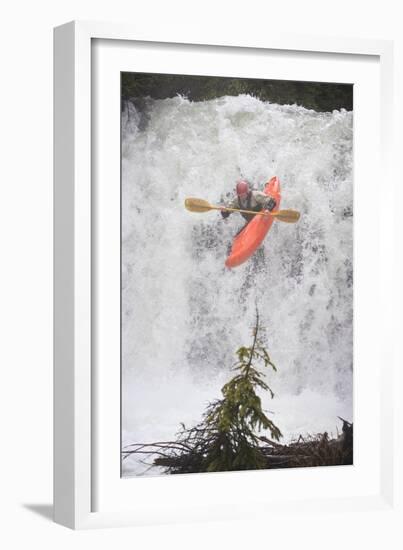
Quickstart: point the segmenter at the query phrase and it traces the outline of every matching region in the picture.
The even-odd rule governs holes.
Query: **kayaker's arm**
[[[237,199],[235,199],[233,200],[227,204],[225,204],[225,207],[230,208],[239,208],[238,202]],[[232,212],[230,211],[225,210],[221,210],[221,214],[224,219],[228,218]]]

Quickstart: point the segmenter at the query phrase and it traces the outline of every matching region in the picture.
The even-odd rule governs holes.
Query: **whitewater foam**
[[[352,421],[353,316],[352,151],[353,114],[349,112],[318,113],[301,107],[270,104],[246,95],[195,103],[181,97],[145,102],[141,110],[127,102],[122,114],[122,411],[123,443],[172,439],[181,421],[197,422],[207,402],[220,396],[220,387],[228,379],[236,348],[250,344],[256,303],[266,332],[268,350],[279,372],[267,374],[277,397],[264,405],[275,414],[275,421],[288,439],[298,432],[334,431],[338,414]],[[236,213],[225,222],[217,212],[194,214],[184,209],[184,199],[189,196],[204,198],[215,205],[226,199],[240,176],[248,178],[260,190],[273,174],[281,179],[282,207],[301,210],[301,220],[295,225],[275,222],[264,243],[252,259],[232,271],[223,266],[233,236],[244,222]],[[126,460],[123,474],[132,475],[134,466]]]

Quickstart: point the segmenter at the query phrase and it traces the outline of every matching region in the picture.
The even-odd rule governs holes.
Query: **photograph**
[[[353,85],[348,83],[309,82],[212,76],[121,72],[121,263],[120,267],[121,345],[121,477],[128,477],[353,465]]]

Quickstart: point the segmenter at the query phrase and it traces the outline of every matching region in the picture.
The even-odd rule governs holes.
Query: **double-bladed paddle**
[[[270,212],[266,211],[258,212],[221,206],[212,205],[205,200],[197,198],[187,198],[185,201],[185,207],[190,211],[199,213],[203,213],[212,210],[218,210],[231,211],[256,215],[267,216],[271,216],[281,221],[288,223],[294,223],[298,221],[300,217],[300,213],[296,210],[288,209]]]

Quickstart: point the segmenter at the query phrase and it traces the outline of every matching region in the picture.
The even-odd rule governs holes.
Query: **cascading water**
[[[122,444],[173,440],[181,421],[189,425],[199,421],[207,402],[220,397],[220,387],[229,379],[235,351],[242,345],[250,345],[256,305],[266,332],[267,348],[279,372],[266,372],[276,398],[263,397],[264,405],[282,431],[285,441],[301,433],[335,432],[338,415],[352,421],[353,302],[352,165],[353,112],[319,113],[296,106],[280,106],[242,95],[195,103],[183,98],[146,100],[140,111],[129,101],[122,112]],[[245,176],[259,190],[273,174],[281,178],[282,208],[295,208],[302,213],[298,224],[274,223],[262,246],[248,262],[230,271],[223,266],[232,238],[244,222],[238,213],[224,221],[217,211],[201,214],[189,213],[184,207],[185,197],[200,197],[216,205],[232,194],[236,180]],[[142,472],[131,458],[123,462],[123,476]]]

